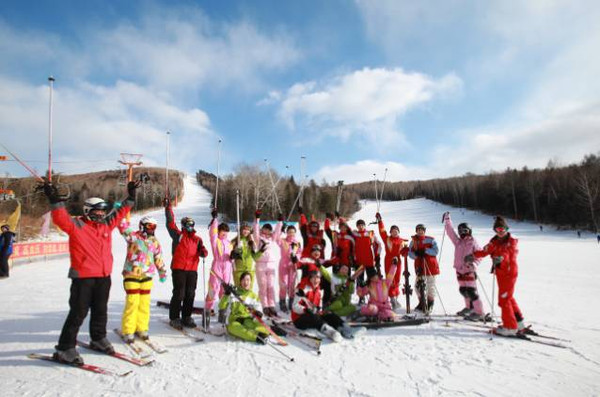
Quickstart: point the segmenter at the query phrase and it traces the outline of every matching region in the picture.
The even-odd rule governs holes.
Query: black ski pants
[[[198,275],[197,271],[190,271],[174,269],[172,273],[173,290],[169,308],[169,318],[172,320],[180,318],[180,313],[183,318],[191,317],[197,284]]]
[[[325,323],[336,329],[342,326],[344,322],[339,316],[333,313],[326,313],[321,315],[310,312],[306,312],[294,321],[294,325],[299,329],[303,330],[308,329],[314,329],[321,330],[321,329]]]
[[[64,350],[75,347],[78,333],[81,326],[89,310],[91,311],[89,326],[89,332],[92,340],[99,340],[106,337],[107,313],[107,306],[111,284],[111,278],[110,277],[90,278],[83,278],[73,279],[71,285],[69,302],[70,310],[63,326],[57,347],[58,350]]]
[[[8,262],[10,255],[7,255],[4,254],[0,255],[0,277],[9,277],[9,262]]]

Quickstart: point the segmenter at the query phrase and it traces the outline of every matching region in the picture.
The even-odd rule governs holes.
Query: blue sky
[[[298,177],[301,154],[307,156],[307,173],[317,180],[365,181],[389,169],[388,180],[442,177],[514,167],[543,167],[551,159],[567,164],[600,149],[600,82],[597,76],[600,65],[600,3],[594,1],[526,0],[488,2],[470,1],[259,1],[4,1],[0,7],[0,140],[43,173],[48,119],[48,74],[56,77],[54,96],[55,169],[68,173],[115,168],[119,152],[143,152],[145,164],[163,166],[165,154],[165,131],[172,130],[171,163],[178,169],[216,171],[217,139],[223,139],[222,168],[226,173],[242,162],[261,164],[265,158],[280,172],[287,164]],[[2,172],[26,175],[15,163],[4,163]]]

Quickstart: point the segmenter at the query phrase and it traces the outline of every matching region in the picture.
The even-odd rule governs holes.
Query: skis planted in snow
[[[404,256],[404,269],[403,273],[404,279],[403,292],[405,296],[406,300],[406,312],[408,315],[411,311],[410,306],[410,297],[413,291],[413,290],[410,284],[410,273],[408,269],[408,263],[407,256]]]
[[[134,371],[129,371],[122,373],[118,373],[114,371],[101,367],[95,365],[87,364],[66,363],[59,360],[52,355],[47,355],[35,353],[31,353],[26,356],[31,359],[36,359],[48,361],[63,365],[78,368],[87,371],[99,374],[107,375],[111,375],[121,377],[127,376]]]
[[[262,317],[257,314],[254,308],[247,304],[241,297],[234,289],[232,294],[241,304],[245,306],[250,313],[261,325],[265,327],[269,333],[278,344],[282,346],[286,346],[289,344],[285,340],[276,334],[271,328],[262,318]],[[213,274],[221,283],[226,285],[225,281],[221,277],[211,270],[211,274]]]
[[[115,358],[126,361],[133,364],[140,366],[144,366],[150,364],[155,361],[152,359],[148,360],[135,357],[118,352],[108,353],[95,349],[88,343],[78,340],[77,345],[81,346],[81,347],[114,357]]]

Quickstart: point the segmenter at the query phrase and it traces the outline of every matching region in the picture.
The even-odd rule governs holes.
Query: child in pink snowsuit
[[[277,222],[274,231],[269,223],[259,229],[261,210],[255,212],[256,219],[253,226],[253,231],[254,241],[257,241],[259,248],[263,253],[256,261],[256,273],[259,290],[259,296],[264,313],[268,316],[276,316],[275,303],[275,292],[274,288],[275,282],[275,275],[277,260],[279,254],[276,242],[279,240],[281,233],[282,221]]]
[[[397,258],[394,258],[389,272],[384,280],[376,273],[369,278],[368,285],[359,287],[357,289],[357,293],[359,297],[369,295],[369,300],[367,304],[360,309],[360,313],[365,316],[376,316],[380,320],[391,320],[395,315],[392,309],[389,297],[390,290],[397,270]]]
[[[227,236],[230,228],[224,223],[218,225],[216,209],[212,213],[213,218],[209,226],[209,234],[213,258],[208,285],[208,290],[205,301],[204,313],[210,313],[213,306],[214,301],[217,296],[220,298],[223,296],[224,292],[221,287],[221,282],[212,272],[216,273],[227,284],[231,283],[232,265],[230,256],[232,249],[231,243]],[[205,316],[205,319],[209,319],[211,316]]]
[[[280,310],[286,313],[292,309],[295,291],[297,271],[295,263],[298,261],[298,256],[302,251],[300,240],[296,238],[296,229],[293,225],[289,225],[285,231],[285,238],[282,234],[276,241],[280,248],[279,275],[279,286]],[[286,306],[286,295],[289,300]]]
[[[481,250],[480,246],[472,236],[472,231],[470,227],[467,223],[461,223],[458,227],[458,235],[453,227],[449,212],[445,212],[444,217],[445,229],[448,236],[453,243],[455,247],[454,267],[456,271],[460,294],[464,297],[466,307],[456,314],[465,316],[473,320],[481,320],[484,316],[482,303],[479,297],[476,280],[477,276],[476,272],[480,259],[474,257],[472,262],[465,261],[465,257],[472,256],[475,251]]]

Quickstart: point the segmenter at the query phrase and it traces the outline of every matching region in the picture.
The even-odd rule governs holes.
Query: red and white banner
[[[13,246],[13,254],[11,255],[11,259],[26,258],[40,256],[45,256],[63,254],[68,253],[68,244],[67,240],[62,242],[43,242],[21,243],[15,243]]]

